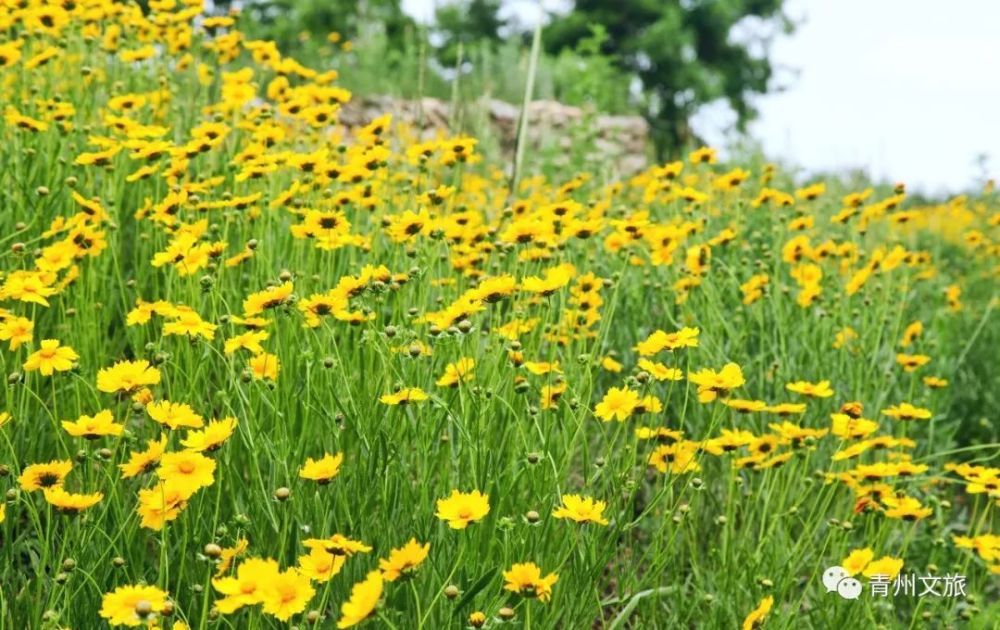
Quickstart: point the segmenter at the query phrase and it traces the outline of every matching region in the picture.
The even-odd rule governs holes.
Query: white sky
[[[760,119],[750,127],[751,137],[760,142],[768,155],[812,170],[864,167],[873,177],[902,181],[929,192],[968,187],[980,176],[975,161],[977,154],[989,153],[990,176],[996,176],[1000,161],[1000,0],[786,0],[786,11],[799,26],[791,37],[780,37],[771,49],[774,63],[788,69],[778,75],[787,90],[759,98]],[[697,119],[697,129],[714,144],[726,144],[728,117],[712,108]],[[508,10],[527,23],[538,17],[537,1],[513,0]],[[433,13],[434,0],[403,0],[404,8],[424,20]],[[561,0],[545,0],[544,4],[558,6]]]

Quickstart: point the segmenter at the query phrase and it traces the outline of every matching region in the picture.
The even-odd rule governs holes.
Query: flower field
[[[338,125],[338,108],[352,98],[332,68],[310,68],[240,31],[233,17],[203,17],[200,0],[150,0],[151,12],[109,0],[0,1],[0,356],[4,380],[0,407],[0,628],[647,628],[995,628],[1000,567],[997,278],[1000,271],[1000,203],[994,190],[932,203],[909,198],[904,185],[850,187],[834,179],[799,182],[769,163],[725,164],[707,147],[628,176],[527,162],[512,169],[466,134],[427,138],[386,115],[359,129]]]

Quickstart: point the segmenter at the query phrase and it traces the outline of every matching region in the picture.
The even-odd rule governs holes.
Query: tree
[[[458,63],[458,47],[460,43],[467,48],[472,45],[495,45],[501,41],[506,21],[499,16],[502,0],[453,0],[448,3],[438,7],[435,12],[435,30],[442,40],[438,50],[438,58],[444,66],[453,67]]]
[[[793,27],[782,11],[783,0],[576,0],[574,11],[553,20],[545,29],[543,40],[550,53],[571,49],[591,34],[591,25],[602,25],[608,34],[601,50],[615,59],[619,67],[641,79],[642,109],[650,123],[653,138],[661,155],[696,141],[690,126],[690,118],[700,106],[723,98],[736,114],[738,128],[742,130],[756,114],[751,96],[768,91],[773,69],[767,54],[767,44],[776,27],[788,34]],[[731,37],[737,23],[743,37]]]
[[[224,13],[234,6],[240,6],[249,19],[245,20],[250,34],[275,40],[282,50],[292,49],[302,32],[325,37],[332,32],[337,32],[345,39],[355,39],[367,26],[378,25],[383,30],[388,41],[395,49],[402,49],[406,32],[414,27],[414,21],[403,12],[401,0],[250,0],[240,3],[233,0],[216,0],[213,4],[217,13]]]

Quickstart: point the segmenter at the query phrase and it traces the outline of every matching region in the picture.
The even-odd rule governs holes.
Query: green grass
[[[0,232],[3,309],[34,322],[33,340],[16,350],[0,349],[7,421],[0,429],[0,486],[7,494],[0,534],[0,627],[100,627],[102,598],[122,585],[150,584],[167,591],[174,606],[165,627],[182,620],[193,628],[265,628],[285,626],[254,603],[232,614],[218,614],[212,547],[250,543],[235,565],[250,557],[273,558],[286,570],[308,553],[303,541],[341,533],[373,547],[351,557],[290,621],[300,627],[334,627],[354,585],[411,538],[431,545],[428,557],[407,580],[388,582],[370,627],[464,628],[472,611],[484,611],[488,627],[607,628],[735,627],[768,595],[774,602],[766,628],[991,626],[997,584],[984,561],[952,539],[996,532],[996,497],[970,491],[945,463],[997,464],[996,278],[997,200],[994,192],[949,205],[903,207],[914,216],[898,226],[891,191],[878,189],[864,205],[869,225],[830,223],[847,191],[836,188],[787,208],[750,204],[765,185],[794,193],[791,180],[755,164],[747,180],[727,191],[715,184],[731,166],[687,162],[672,185],[656,169],[616,183],[611,167],[566,188],[586,167],[554,168],[545,154],[528,154],[513,197],[496,155],[477,151],[475,159],[447,166],[452,140],[442,140],[423,165],[406,159],[413,131],[395,126],[384,134],[386,153],[285,112],[262,118],[254,102],[202,112],[223,98],[222,72],[251,66],[261,99],[276,72],[244,52],[225,67],[194,33],[193,63],[177,68],[184,50],[132,64],[98,47],[103,32],[122,17],[97,22],[101,31],[88,39],[75,17],[53,34],[26,34],[20,21],[5,32],[8,40],[23,39],[22,59],[0,70],[0,84],[19,112],[50,124],[40,133],[18,128],[10,117],[0,130]],[[151,396],[188,404],[205,419],[235,417],[239,428],[211,457],[216,463],[212,484],[193,493],[178,517],[158,531],[140,526],[138,492],[156,485],[156,471],[122,480],[117,466],[164,434],[168,452],[180,452],[187,430],[169,430],[151,420],[141,403],[96,389],[97,372],[125,359],[146,359],[163,374]],[[635,436],[637,427],[667,427],[698,443],[731,429],[772,436],[771,422],[827,430],[831,415],[848,401],[860,401],[883,435],[915,439],[914,449],[869,450],[853,461],[830,459],[846,443],[831,435],[778,448],[791,457],[779,468],[733,468],[748,448],[726,455],[696,454],[700,471],[661,474],[647,462],[656,445]],[[147,103],[129,117],[169,128],[164,138],[181,148],[195,124],[216,119],[231,131],[170,181],[158,175],[132,183],[125,178],[140,165],[125,147],[105,167],[74,165],[91,136],[123,137],[103,125],[109,97],[163,88],[169,96],[158,111]],[[825,592],[819,575],[857,548],[904,560],[904,573],[967,575],[966,598],[863,597],[854,603]],[[731,398],[808,403],[802,416],[735,412],[720,401],[703,404],[687,380],[657,382],[639,368],[636,345],[656,330],[674,331],[698,326],[699,345],[650,357],[687,373],[735,362],[746,379]],[[80,275],[41,305],[19,300],[10,277],[36,268],[36,250],[66,239],[66,232],[45,233],[58,217],[80,217],[71,193],[98,197],[107,217],[82,220],[108,244],[96,257],[74,248],[71,263]],[[912,523],[874,511],[855,513],[856,493],[828,476],[905,453],[927,471],[886,481],[932,511]],[[265,350],[281,359],[277,380],[257,379],[248,371],[249,352],[224,353],[224,341],[241,332],[245,297],[285,281],[294,284],[293,297],[267,311]],[[224,243],[224,253],[188,276],[180,264],[150,265],[178,229],[136,213],[165,199],[172,188],[191,191],[174,218],[185,225],[207,221],[197,244]],[[369,246],[323,250],[291,234],[299,210],[319,208],[340,192],[353,195],[343,214]],[[102,501],[77,515],[64,514],[16,481],[27,464],[72,459],[66,490],[103,493]],[[368,281],[343,310],[366,315],[353,325],[328,315],[310,329],[297,305],[368,266],[384,265],[395,277]],[[799,234],[857,249],[812,260],[823,271],[820,299],[805,308],[782,249]],[[139,299],[185,305],[216,327],[212,340],[163,334],[173,315],[130,327],[126,318]],[[424,322],[490,275],[515,278],[520,289],[480,311],[439,324]],[[271,120],[287,133],[266,154],[281,157],[273,174],[243,181],[234,159]],[[462,530],[451,529],[434,514],[453,489],[488,494],[490,514]],[[614,386],[659,398],[664,410],[608,423],[594,409]],[[548,603],[505,591],[503,573],[522,561],[559,574]],[[46,377],[22,367],[44,338],[70,345],[79,356],[73,369]],[[288,161],[322,147],[329,150],[322,164],[378,164],[356,181],[324,181]],[[70,436],[59,422],[109,409],[125,433],[92,441]],[[552,511],[568,493],[604,500],[606,527],[553,518]],[[852,296],[844,289],[854,273],[897,245],[929,256],[881,268]],[[344,453],[341,472],[326,486],[298,477],[303,463],[326,453]],[[565,263],[576,273],[548,296],[533,295],[523,281]],[[464,357],[475,359],[474,380],[452,388],[434,385],[448,365]],[[386,227],[423,208],[431,214],[417,234],[397,241]],[[933,411],[931,420],[904,422],[880,414],[903,400]],[[796,380],[831,381],[830,398],[804,398],[785,389]],[[428,401],[389,407],[378,399],[403,387],[421,387]],[[763,298],[746,306],[739,286],[762,272],[770,277]],[[57,96],[76,108],[64,128],[38,103]],[[248,208],[199,209],[200,202],[262,193]],[[533,374],[510,360],[513,351],[528,361],[559,361],[561,373]],[[896,363],[896,353],[928,354],[931,363],[909,374]],[[593,218],[595,235],[570,237],[580,226],[557,212],[576,203],[574,220]],[[281,207],[269,207],[294,181],[318,183]],[[515,341],[499,333],[513,319],[539,320]],[[706,244],[712,256],[704,271],[693,270],[687,250]],[[178,42],[189,27],[184,21],[143,41]],[[911,348],[898,347],[904,328],[919,319],[925,330]],[[566,390],[551,409],[541,408],[542,388],[565,382]],[[34,70],[23,63],[50,44],[60,55]],[[502,242],[510,227],[541,232],[526,244]],[[141,31],[126,25],[119,50],[138,48]],[[847,326],[859,335],[849,348],[834,349],[834,337]],[[582,307],[574,291],[588,272],[597,278]],[[254,241],[253,256],[234,267],[221,263]],[[658,256],[668,233],[678,244],[670,264]],[[438,186],[454,186],[439,205],[421,197]],[[961,286],[961,309],[950,308],[944,290]],[[54,286],[71,275],[68,265],[41,279]],[[788,223],[812,216],[816,225],[798,233]],[[923,376],[948,378],[947,388],[929,389]],[[601,365],[610,355],[625,366],[618,374]],[[731,242],[708,244],[729,227],[736,231]],[[213,69],[211,81],[199,82],[198,63]],[[432,353],[410,356],[417,342]],[[686,187],[706,195],[694,204]]]

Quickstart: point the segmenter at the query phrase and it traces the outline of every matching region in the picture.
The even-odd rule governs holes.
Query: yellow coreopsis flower
[[[0,322],[0,341],[9,341],[9,349],[13,351],[17,350],[20,346],[31,342],[34,328],[34,324],[31,320],[21,317],[11,317]]]
[[[313,547],[308,555],[299,556],[298,567],[300,572],[311,580],[323,583],[327,582],[340,572],[346,560],[346,556],[332,554],[318,547]]]
[[[167,435],[162,435],[159,440],[151,440],[147,441],[147,450],[139,452],[132,452],[127,463],[118,465],[122,472],[122,478],[129,478],[137,476],[144,473],[151,472],[158,464],[165,450],[167,442]]]
[[[194,428],[201,428],[204,424],[204,419],[199,415],[188,405],[184,403],[175,403],[164,400],[148,404],[145,408],[151,419],[174,430],[181,427]]]
[[[145,360],[121,361],[108,368],[99,369],[97,380],[97,389],[103,392],[110,393],[120,392],[125,393],[131,393],[143,387],[158,384],[161,378],[160,371]]]
[[[402,577],[408,577],[426,558],[429,552],[430,544],[421,544],[414,538],[401,548],[392,549],[388,558],[379,560],[379,566],[386,581],[395,581]]]
[[[917,407],[907,402],[903,402],[898,405],[894,405],[882,411],[882,414],[891,417],[901,420],[926,420],[932,418],[932,412],[928,409]]]
[[[282,285],[251,294],[243,303],[244,315],[248,317],[261,314],[266,310],[272,309],[288,302],[291,297],[293,290],[293,286],[291,282],[285,282]]]
[[[490,511],[489,499],[488,495],[482,494],[477,490],[467,493],[463,493],[456,489],[446,498],[438,500],[436,516],[440,519],[446,521],[451,529],[465,529],[469,524],[482,520]]]
[[[201,431],[189,431],[180,443],[189,450],[199,452],[211,452],[217,449],[233,435],[238,424],[237,418],[227,417],[220,420],[211,420]]]
[[[886,555],[877,560],[871,561],[863,571],[863,575],[870,578],[877,576],[881,576],[888,580],[892,580],[899,574],[905,562],[901,559]]]
[[[742,626],[742,630],[754,630],[761,627],[766,617],[773,607],[774,600],[773,596],[768,596],[761,600],[757,608],[750,612],[744,620]]]
[[[215,601],[215,605],[221,614],[230,614],[245,606],[256,605],[264,600],[266,587],[276,579],[279,574],[279,567],[276,561],[268,559],[250,558],[241,563],[237,569],[235,577],[216,578],[212,580],[213,588],[224,596]]]
[[[383,403],[390,406],[405,405],[426,400],[430,397],[421,389],[417,387],[412,388],[404,388],[394,393],[382,395],[378,400]]]
[[[49,376],[57,371],[61,372],[70,370],[79,358],[78,354],[69,346],[62,346],[58,340],[52,339],[46,339],[41,342],[41,348],[29,356],[23,366],[24,371],[38,371],[44,376]]]
[[[280,362],[278,356],[266,352],[262,352],[249,360],[249,365],[253,378],[260,380],[265,380],[276,381],[280,370]]]
[[[456,387],[461,383],[471,382],[475,377],[473,370],[475,366],[475,360],[470,358],[462,358],[455,362],[448,364],[443,375],[436,381],[436,385],[440,387]]]
[[[865,569],[874,557],[874,553],[870,548],[854,549],[850,554],[841,561],[840,566],[844,568],[849,576],[856,575]]]
[[[334,555],[347,556],[351,556],[357,553],[366,553],[370,552],[372,548],[360,541],[350,539],[338,533],[324,539],[306,539],[303,543],[308,549],[320,549],[326,552]]]
[[[688,380],[697,386],[698,397],[700,402],[710,402],[714,400],[721,394],[726,394],[730,391],[742,386],[745,382],[740,366],[734,363],[727,363],[719,372],[706,368],[688,375]]]
[[[164,454],[157,469],[157,474],[160,479],[174,486],[181,494],[184,499],[188,498],[201,488],[209,486],[214,482],[215,461],[199,453],[188,451]]]
[[[568,519],[578,523],[593,523],[606,526],[609,522],[602,516],[607,503],[579,495],[563,495],[562,504],[553,511],[552,516],[561,519]]]
[[[18,478],[18,482],[22,490],[26,492],[60,486],[73,468],[72,460],[59,460],[46,463],[32,464],[26,467]]]
[[[124,430],[124,426],[115,422],[111,411],[103,410],[92,416],[82,415],[75,421],[62,421],[61,425],[69,435],[76,437],[82,437],[89,440],[93,440],[103,436],[120,436]]]
[[[103,493],[79,494],[67,492],[62,486],[55,486],[43,489],[45,501],[60,511],[68,513],[78,513],[99,503],[104,497]]]
[[[786,390],[810,397],[825,398],[833,396],[834,392],[830,387],[830,381],[825,380],[814,383],[803,381],[798,381],[786,384]]]
[[[626,387],[621,388],[611,388],[605,395],[601,402],[596,405],[594,412],[597,417],[606,422],[616,419],[620,422],[623,421],[631,415],[636,408],[640,401],[638,393]]]
[[[373,615],[383,592],[384,579],[380,571],[371,571],[363,581],[357,583],[353,586],[349,600],[341,605],[341,617],[337,624],[337,629],[345,629],[361,623]]]
[[[504,589],[511,592],[527,597],[536,598],[543,602],[547,602],[551,598],[552,587],[558,580],[558,575],[554,572],[542,577],[540,568],[536,564],[529,562],[515,564],[508,570],[503,573],[505,582]]]
[[[167,607],[168,594],[156,586],[122,586],[103,596],[102,605],[99,614],[111,624],[135,627],[154,621],[159,614]]]
[[[328,484],[332,479],[338,475],[343,458],[342,452],[335,455],[327,454],[318,460],[308,458],[306,462],[299,470],[299,475],[301,478],[315,481],[322,485]]]
[[[273,575],[263,586],[262,593],[262,609],[264,613],[271,615],[282,621],[287,621],[292,615],[302,612],[315,594],[315,590],[312,586],[308,576],[293,568]]]

